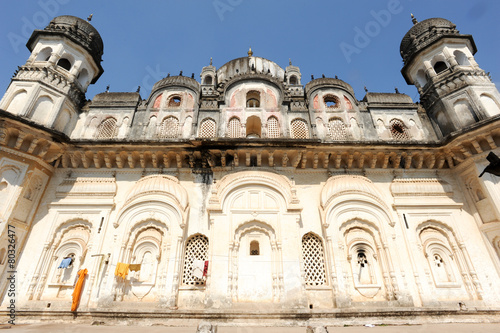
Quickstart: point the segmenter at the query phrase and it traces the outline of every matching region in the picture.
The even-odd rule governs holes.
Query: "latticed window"
[[[344,122],[339,118],[329,118],[328,129],[331,140],[345,140],[346,138],[346,128]]]
[[[410,135],[407,128],[401,120],[397,119],[392,119],[390,123],[391,129],[392,138],[398,141],[406,141],[411,139]]]
[[[210,118],[207,118],[202,121],[199,130],[199,137],[204,138],[214,138],[216,135],[216,121]]]
[[[177,138],[179,133],[179,122],[177,118],[173,116],[168,116],[163,119],[163,120],[160,127],[159,137],[162,138]]]
[[[296,119],[291,122],[291,132],[292,138],[299,139],[308,139],[309,137],[309,133],[307,123],[305,120],[301,119]]]
[[[105,139],[112,138],[116,136],[117,129],[116,124],[117,120],[114,117],[110,117],[101,122],[102,123],[98,126],[96,138],[101,139]]]
[[[323,245],[321,239],[317,236],[311,233],[305,234],[302,239],[302,252],[305,275],[305,284],[309,286],[318,286],[326,284],[326,276],[324,260],[324,256]]]
[[[241,136],[241,124],[240,120],[236,117],[234,117],[230,119],[228,125],[228,133],[230,138],[240,138]]]
[[[193,274],[193,264],[195,260],[199,260],[206,261],[208,258],[208,249],[209,241],[207,237],[203,235],[197,235],[190,237],[186,244],[183,273],[182,282],[184,285],[199,286],[206,284],[202,279],[196,278]]]
[[[272,116],[273,117],[269,117],[267,121],[267,137],[270,138],[278,138],[281,136],[280,133],[280,129],[278,120],[276,117]]]

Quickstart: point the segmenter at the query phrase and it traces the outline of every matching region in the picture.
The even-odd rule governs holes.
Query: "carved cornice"
[[[27,66],[23,66],[17,69],[15,76],[12,80],[15,81],[37,81],[43,83],[68,97],[75,105],[81,107],[85,101],[85,95],[80,86],[69,79],[66,75],[59,72],[59,71],[49,67]]]

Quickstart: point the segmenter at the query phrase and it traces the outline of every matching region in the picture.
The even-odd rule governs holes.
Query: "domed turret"
[[[28,41],[27,46],[32,53],[25,65],[19,68],[0,104],[0,108],[20,117],[26,118],[48,128],[70,135],[77,121],[80,108],[85,101],[85,93],[89,85],[96,82],[103,72],[101,65],[103,50],[103,42],[98,32],[89,22],[73,16],[60,16],[53,19],[44,30],[35,30]]]
[[[412,16],[413,26],[404,36],[401,43],[400,50],[404,65],[401,71],[408,84],[416,85],[421,97],[421,102],[438,132],[443,136],[500,113],[500,108],[498,103],[500,96],[487,74],[480,68],[474,59],[474,55],[477,51],[475,43],[471,35],[460,34],[455,25],[448,20],[440,18],[432,18],[419,22]]]

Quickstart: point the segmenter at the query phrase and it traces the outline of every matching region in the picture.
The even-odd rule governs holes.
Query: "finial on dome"
[[[292,63],[291,58],[289,58],[289,64],[291,67]]]
[[[210,57],[210,66],[212,66],[212,57]]]
[[[90,14],[87,19],[87,20],[89,23],[92,19],[93,14]]]
[[[412,21],[414,25],[418,23],[418,21],[411,12],[411,15]]]
[[[251,47],[250,47],[248,52],[248,56],[251,57],[253,54]]]

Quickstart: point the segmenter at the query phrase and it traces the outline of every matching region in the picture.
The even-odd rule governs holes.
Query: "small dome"
[[[165,194],[169,195],[177,200],[182,208],[185,209],[188,204],[188,199],[186,191],[179,183],[178,179],[174,177],[166,175],[151,175],[140,179],[132,188],[127,196],[126,203],[128,204],[133,200],[141,196],[153,194]]]
[[[421,22],[415,23],[411,29],[406,34],[403,38],[400,47],[400,52],[402,57],[405,62],[417,52],[442,37],[448,35],[458,35],[459,33],[456,29],[456,25],[450,21],[442,18],[430,18]]]
[[[364,193],[380,202],[380,194],[375,187],[371,180],[365,177],[356,175],[339,175],[329,178],[324,186],[321,195],[321,205],[325,207],[336,197],[346,194],[355,193]]]
[[[103,50],[103,42],[101,37],[97,30],[87,21],[74,16],[65,15],[61,16],[55,17],[44,30],[35,30],[28,41],[27,46],[30,51],[32,51],[38,36],[49,35],[61,35],[66,37],[80,45],[90,53],[99,69],[99,73],[93,82],[101,75],[103,71],[100,64],[102,60]]]
[[[173,86],[176,87],[184,87],[192,89],[194,92],[198,93],[200,88],[200,84],[196,80],[189,77],[181,76],[171,76],[163,79],[155,83],[153,87],[151,93],[150,97],[157,91],[164,88]]]
[[[355,97],[354,92],[352,87],[347,83],[339,79],[333,78],[319,78],[311,81],[307,83],[305,87],[305,91],[308,96],[315,90],[319,88],[337,88],[345,91],[350,94],[354,99]]]
[[[277,64],[270,60],[260,57],[248,56],[250,57],[244,57],[231,60],[220,67],[217,71],[217,75],[219,82],[228,81],[234,77],[247,74],[250,75],[259,74],[268,75],[281,81],[284,80],[285,71]]]

